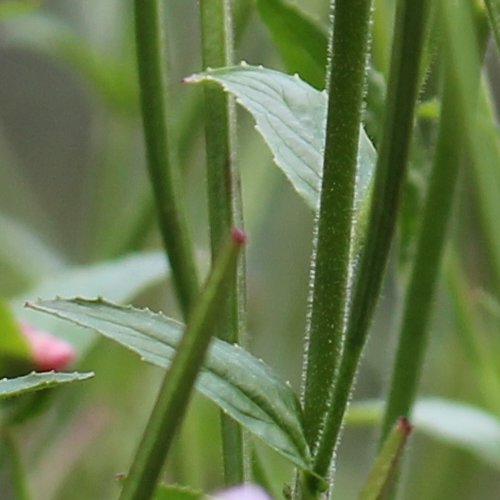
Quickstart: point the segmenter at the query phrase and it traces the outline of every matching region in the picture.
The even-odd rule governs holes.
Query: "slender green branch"
[[[418,237],[416,254],[405,299],[398,346],[382,428],[381,443],[383,442],[398,417],[409,415],[416,396],[429,332],[429,325],[446,239],[448,222],[450,218],[459,168],[464,158],[462,145],[467,143],[463,125],[464,121],[474,119],[467,112],[460,95],[459,75],[453,69],[445,53],[445,70],[438,141]],[[473,68],[468,67],[468,73],[475,70],[476,78],[468,81],[474,88],[462,87],[470,95],[476,94],[480,75],[480,67],[476,64]],[[479,51],[484,54],[487,37],[483,37]]]
[[[236,271],[237,261],[240,249],[245,241],[245,234],[239,230],[233,230],[230,238],[221,250],[199,298],[190,315],[186,329],[171,366],[166,375],[155,405],[123,489],[120,500],[147,500],[151,498],[173,438],[185,412],[193,386],[200,369],[224,301],[228,287]]]
[[[357,168],[357,156],[368,48],[371,0],[337,0],[332,3],[333,12],[331,69],[329,73],[329,95],[322,188],[313,261],[312,286],[308,324],[308,335],[303,393],[306,437],[310,446],[314,451],[323,424],[341,349],[348,288],[354,191]]]
[[[173,278],[180,305],[186,318],[198,293],[199,288],[192,247],[189,237],[178,171],[171,163],[168,141],[169,133],[166,115],[168,102],[167,59],[166,41],[162,27],[164,23],[161,14],[161,0],[135,0],[135,26],[137,55],[140,85],[140,94],[147,153],[147,162],[155,199],[161,233],[171,266]]]
[[[239,183],[239,173],[236,166],[232,144],[232,104],[228,95],[218,86],[206,84],[204,89],[205,93],[205,127],[209,216],[212,257],[212,262],[216,259],[229,228],[235,225],[241,227],[241,199]],[[201,0],[200,11],[202,38],[202,60],[204,68],[227,66],[231,64],[232,41],[231,16],[229,0]],[[226,485],[239,484],[244,481],[243,440],[241,427],[229,417],[221,412],[224,473]],[[240,313],[243,307],[243,282],[244,268],[242,264],[238,273],[234,275],[234,279],[225,305],[226,309],[218,324],[218,333],[221,338],[229,342],[238,342],[241,325]]]
[[[436,153],[429,183],[429,189],[424,207],[422,224],[420,229],[415,258],[404,304],[404,309],[399,341],[382,429],[381,442],[383,441],[399,416],[408,415],[416,393],[429,331],[428,327],[438,279],[442,253],[445,245],[448,223],[451,212],[459,166],[462,159],[461,150],[458,146],[460,142],[459,121],[461,117],[457,105],[453,78],[445,77],[442,100],[440,126]]]
[[[377,163],[372,206],[368,225],[365,248],[362,255],[349,314],[344,351],[333,397],[330,401],[328,418],[315,458],[315,471],[323,476],[328,470],[332,454],[338,440],[341,425],[364,344],[366,340],[372,316],[378,297],[394,231],[401,189],[405,177],[415,109],[418,93],[418,79],[425,36],[429,1],[400,0],[397,7],[393,48],[387,96],[384,129]]]

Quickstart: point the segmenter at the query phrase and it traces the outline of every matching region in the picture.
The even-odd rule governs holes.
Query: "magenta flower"
[[[25,322],[21,322],[21,332],[27,341],[32,354],[36,370],[40,371],[63,370],[76,359],[76,355],[75,350],[69,343],[54,336],[47,332],[35,328]]]
[[[217,493],[212,497],[216,500],[271,500],[271,498],[264,490],[259,487],[255,485],[249,484],[245,484],[230,488],[226,490]]]

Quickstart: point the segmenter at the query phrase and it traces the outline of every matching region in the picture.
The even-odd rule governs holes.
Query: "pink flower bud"
[[[243,485],[239,485],[217,493],[213,496],[217,500],[271,500],[271,497],[263,490],[259,487],[255,485],[249,484],[245,484]]]
[[[21,331],[27,341],[32,354],[36,370],[41,371],[62,370],[75,360],[76,356],[75,350],[69,343],[54,336],[44,331],[35,328],[25,322],[21,322]]]

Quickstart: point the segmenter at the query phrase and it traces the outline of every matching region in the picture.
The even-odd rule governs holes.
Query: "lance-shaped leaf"
[[[5,378],[0,380],[0,399],[18,396],[23,394],[51,388],[63,385],[72,382],[85,380],[94,376],[92,372],[86,373],[78,373],[50,372],[38,373],[34,372],[24,376],[9,379]]]
[[[265,140],[274,156],[274,161],[287,177],[295,189],[314,211],[318,207],[325,136],[327,93],[315,89],[300,79],[297,75],[291,76],[269,69],[242,64],[238,66],[212,70],[189,77],[184,81],[191,82],[213,81],[222,85],[224,89],[234,95],[239,103],[251,113],[256,122],[256,128]],[[362,128],[360,138],[355,203],[358,210],[361,201],[365,200],[372,176],[375,160],[375,149]]]
[[[412,427],[406,418],[402,417],[395,425],[377,456],[362,490],[359,496],[359,500],[380,500],[384,498],[390,487],[391,480],[394,476],[398,462],[402,454],[408,438],[412,430]]]
[[[308,471],[311,465],[310,453],[303,433],[301,411],[297,398],[290,386],[282,381],[270,368],[238,345],[233,345],[214,338],[197,382],[197,389],[243,426],[300,468]],[[142,359],[162,368],[167,368],[172,360],[177,346],[184,330],[184,325],[159,313],[114,305],[99,299],[91,300],[77,298],[68,300],[60,299],[48,301],[40,301],[29,306],[97,331],[140,355]]]

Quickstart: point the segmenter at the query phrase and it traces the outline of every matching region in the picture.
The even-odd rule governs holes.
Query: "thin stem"
[[[227,94],[218,86],[207,84],[204,89],[205,95],[205,129],[209,215],[212,261],[216,259],[229,228],[235,225],[242,227],[240,182],[232,143],[232,104]],[[202,60],[204,68],[229,66],[232,61],[232,35],[230,6],[228,0],[201,0],[200,11],[202,38]],[[220,414],[222,435],[223,457],[225,483],[229,485],[242,483],[244,478],[243,439],[241,426],[222,412]],[[242,322],[240,318],[244,304],[242,277],[245,271],[242,258],[239,272],[235,274],[225,306],[225,311],[217,325],[219,337],[231,343],[239,341]]]
[[[429,182],[429,186],[423,210],[423,216],[419,233],[415,258],[405,300],[399,340],[382,428],[381,443],[384,441],[395,421],[401,416],[408,416],[415,400],[429,334],[429,325],[446,239],[448,223],[451,215],[459,168],[464,159],[462,145],[467,143],[462,122],[472,119],[465,111],[460,94],[459,75],[454,73],[449,59],[444,59],[445,72],[441,109],[441,115],[436,152]],[[477,94],[480,71],[480,66],[471,68],[476,72],[476,79],[468,80],[474,87],[466,89],[469,95]],[[479,50],[484,54],[487,38],[484,36]]]
[[[357,156],[368,48],[371,0],[336,0],[332,5],[334,20],[332,27],[332,55],[329,74],[329,95],[323,175],[319,214],[316,226],[315,253],[313,257],[312,284],[307,332],[307,350],[305,358],[305,374],[303,392],[306,437],[311,448],[315,447],[323,424],[337,366],[342,342],[347,297],[354,191],[357,168]]]
[[[382,429],[381,442],[383,441],[399,416],[408,415],[415,398],[429,332],[428,327],[438,279],[442,253],[445,246],[448,222],[450,217],[461,156],[459,125],[460,115],[454,95],[455,91],[453,80],[447,77],[444,83],[444,89],[442,98],[441,117],[436,153],[429,183],[429,189],[424,207],[423,218],[418,240],[416,254],[404,304],[404,309],[399,341]]]
[[[161,233],[171,266],[173,279],[180,305],[186,318],[198,293],[199,288],[192,247],[189,236],[179,179],[179,173],[171,163],[168,141],[169,133],[166,115],[168,100],[167,59],[166,41],[162,27],[161,0],[135,0],[135,28],[141,104],[147,152],[147,161],[154,194]]]
[[[415,108],[418,92],[418,80],[425,35],[429,1],[400,0],[397,7],[384,128],[376,169],[373,200],[367,232],[365,249],[362,255],[348,319],[347,332],[341,365],[326,423],[315,459],[315,471],[322,476],[327,472],[333,451],[337,443],[343,418],[374,310],[379,294],[394,231],[401,189],[405,176]]]
[[[193,386],[200,369],[216,324],[229,283],[236,271],[237,257],[246,237],[240,230],[233,230],[229,240],[222,249],[199,298],[190,316],[186,329],[169,370],[166,375],[155,405],[123,489],[120,500],[147,500],[151,498],[173,438],[185,412]]]

